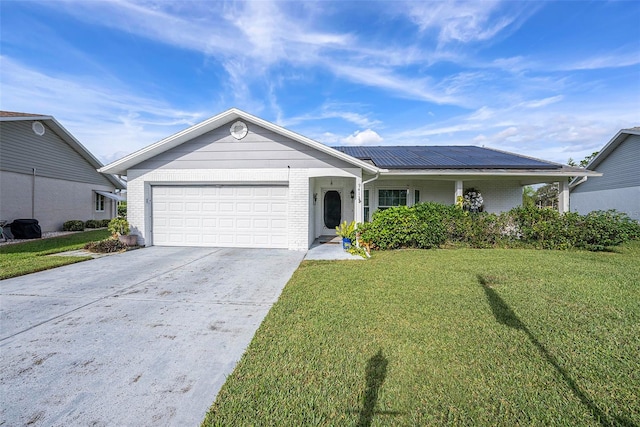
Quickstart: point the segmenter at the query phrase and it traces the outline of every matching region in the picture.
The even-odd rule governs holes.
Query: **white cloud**
[[[368,129],[361,131],[357,131],[342,140],[345,143],[349,145],[370,145],[379,144],[383,142],[383,138],[378,134],[374,131],[370,129]]]
[[[281,120],[280,124],[283,126],[289,126],[304,122],[315,121],[330,119],[340,119],[357,125],[361,127],[375,127],[382,123],[378,120],[374,120],[368,117],[368,115],[353,111],[353,109],[361,109],[365,107],[355,104],[339,103],[329,102],[323,104],[320,109],[306,114],[296,116]]]
[[[441,89],[437,89],[433,84],[431,78],[425,76],[416,78],[404,77],[395,73],[391,70],[373,67],[364,67],[348,65],[339,63],[327,64],[334,73],[354,82],[369,86],[380,88],[390,92],[397,97],[413,99],[432,102],[438,104],[450,104],[459,105],[463,103],[461,98],[452,94],[447,94]]]
[[[445,44],[453,41],[465,43],[489,40],[509,27],[516,29],[521,21],[532,13],[530,6],[518,5],[510,5],[509,10],[505,10],[504,3],[497,1],[449,1],[445,2],[409,2],[409,15],[422,32],[433,28],[438,31],[438,39],[440,43]]]
[[[530,108],[538,108],[543,107],[562,101],[565,97],[562,95],[556,95],[558,96],[548,97],[543,99],[535,100],[528,101],[521,104],[523,107]]]
[[[1,56],[0,78],[3,88],[0,108],[7,110],[52,115],[103,163],[113,159],[114,153],[130,153],[179,130],[194,124],[204,118],[205,114],[198,111],[184,111],[172,107],[162,100],[147,98],[135,95],[124,85],[104,85],[104,82],[78,76],[52,76],[30,69],[6,56]]]

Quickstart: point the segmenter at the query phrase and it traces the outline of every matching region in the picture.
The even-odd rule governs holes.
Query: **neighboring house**
[[[65,129],[51,116],[0,111],[0,219],[11,222],[15,219],[34,218],[38,220],[43,232],[61,230],[64,222],[68,220],[108,219],[113,217],[116,211],[116,202],[121,197],[115,192],[124,188],[124,184],[112,175],[101,174],[96,170],[103,165]]]
[[[605,210],[614,209],[626,213],[633,219],[640,220],[640,126],[629,129],[622,129],[605,145],[586,167],[586,169],[601,173],[602,177],[578,177],[570,183],[570,202],[571,210],[584,214],[596,210]]]
[[[588,171],[494,150],[477,147],[340,147],[335,149],[239,110],[231,109],[103,167],[100,172],[127,175],[128,218],[142,245],[169,245],[284,248],[305,251],[318,236],[335,234],[334,226],[343,221],[364,221],[376,210],[399,205],[411,205],[419,201],[435,201],[453,204],[466,188],[475,187],[483,193],[486,210],[493,212],[507,210],[522,203],[522,185],[547,182],[563,181],[563,207],[568,207],[568,176],[595,174]]]

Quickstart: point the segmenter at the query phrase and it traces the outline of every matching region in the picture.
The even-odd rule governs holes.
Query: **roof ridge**
[[[41,114],[31,113],[17,112],[2,110],[0,110],[0,117],[49,117],[51,116]]]

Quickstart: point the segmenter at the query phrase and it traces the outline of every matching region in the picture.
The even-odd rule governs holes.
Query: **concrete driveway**
[[[304,256],[304,252],[281,250],[149,247],[0,282],[0,380],[1,390],[0,425],[41,425],[198,426],[227,376],[231,373],[259,325]]]

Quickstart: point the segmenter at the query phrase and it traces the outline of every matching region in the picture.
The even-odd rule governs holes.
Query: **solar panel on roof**
[[[559,165],[510,153],[502,152],[475,146],[378,146],[374,147],[335,147],[340,151],[357,158],[371,160],[379,167],[394,169],[410,168],[408,169],[478,168],[525,169],[523,168],[552,169],[561,168]]]

